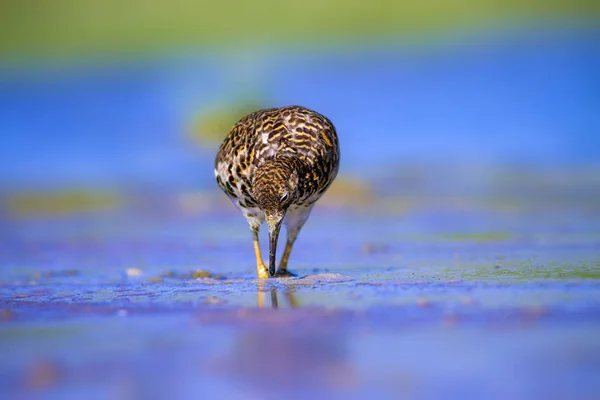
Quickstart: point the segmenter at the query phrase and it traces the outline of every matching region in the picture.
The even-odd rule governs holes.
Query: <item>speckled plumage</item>
[[[339,145],[335,128],[327,118],[316,112],[297,105],[256,111],[244,117],[237,122],[220,147],[215,162],[215,174],[218,185],[244,214],[254,235],[256,252],[259,226],[266,220],[269,225],[270,242],[270,253],[269,276],[274,274],[274,254],[280,223],[285,220],[288,236],[280,268],[282,274],[286,272],[287,259],[295,238],[306,221],[314,204],[328,188],[337,174],[339,163]],[[262,260],[258,249],[257,262],[259,277],[266,277],[260,270]],[[273,247],[273,235],[276,242]]]

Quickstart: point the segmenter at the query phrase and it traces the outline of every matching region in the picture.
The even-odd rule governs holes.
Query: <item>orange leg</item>
[[[287,270],[287,267],[289,259],[295,238],[292,240],[288,237],[280,263],[279,268],[277,272],[277,276],[290,276],[290,274]]]
[[[253,242],[255,255],[256,259],[256,263],[258,279],[268,279],[269,275],[268,270],[263,261],[259,244],[258,230],[252,230],[253,236]]]
[[[287,238],[284,250],[276,276],[281,277],[291,277],[296,276],[287,270],[288,261],[294,244],[299,233],[309,216],[312,206],[291,214],[287,215],[285,221],[287,229]]]

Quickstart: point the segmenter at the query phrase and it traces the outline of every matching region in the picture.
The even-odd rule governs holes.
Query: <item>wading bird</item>
[[[295,240],[310,214],[312,207],[328,188],[337,174],[340,156],[338,140],[335,128],[329,119],[314,111],[297,105],[256,111],[245,116],[236,123],[220,147],[215,160],[215,174],[218,185],[242,212],[248,223],[252,233],[258,277],[262,279],[274,276],[295,276],[287,270],[288,260]],[[269,261],[268,270],[263,262],[259,244],[259,230],[263,221],[267,222],[269,233]],[[286,245],[277,272],[275,271],[277,242],[282,221],[286,223],[287,236]]]

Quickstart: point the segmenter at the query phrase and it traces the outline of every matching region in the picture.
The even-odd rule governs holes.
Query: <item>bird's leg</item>
[[[297,234],[293,237],[288,234],[288,236],[282,257],[280,261],[279,269],[276,273],[276,276],[281,277],[291,277],[296,276],[287,270],[287,266],[290,254],[294,243],[297,236]]]
[[[292,277],[296,275],[287,270],[288,263],[292,248],[299,233],[308,218],[312,207],[304,209],[297,213],[286,216],[287,238],[284,250],[276,276],[281,277]]]
[[[256,260],[257,274],[259,279],[265,279],[269,278],[268,270],[267,269],[263,262],[259,243],[259,239],[258,235],[259,229],[257,228],[252,228],[253,240],[254,249]]]

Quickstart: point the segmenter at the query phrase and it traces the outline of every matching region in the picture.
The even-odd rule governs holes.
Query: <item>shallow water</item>
[[[592,398],[600,392],[597,375],[600,370],[600,260],[596,218],[547,219],[543,230],[531,222],[539,217],[482,212],[412,211],[401,217],[325,207],[317,209],[298,240],[289,266],[299,278],[256,281],[250,235],[240,214],[226,206],[225,211],[187,216],[151,217],[140,212],[110,212],[58,218],[23,217],[9,219],[10,229],[4,229],[0,275],[1,390],[6,398],[45,394],[55,398],[107,397],[122,398],[219,395],[234,398],[409,396],[413,397]]]

